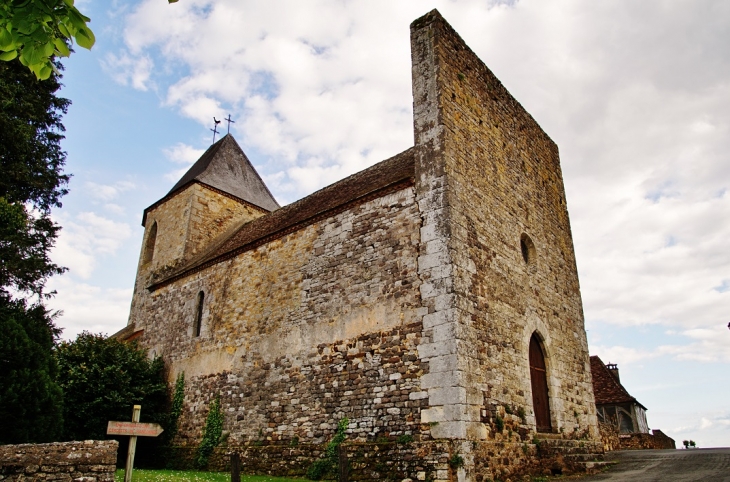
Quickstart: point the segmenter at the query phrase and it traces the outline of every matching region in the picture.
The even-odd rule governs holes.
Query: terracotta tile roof
[[[354,203],[359,203],[385,195],[389,191],[400,189],[405,185],[413,183],[415,172],[414,147],[397,155],[324,188],[302,199],[256,219],[239,225],[227,234],[205,254],[175,272],[166,275],[161,279],[154,279],[148,289],[154,290],[244,252],[303,228],[325,217],[331,216],[346,209]]]
[[[627,391],[606,366],[598,356],[591,356],[590,359],[595,401],[597,405],[607,404],[628,403],[636,403],[640,405],[645,409],[634,397],[630,395]]]

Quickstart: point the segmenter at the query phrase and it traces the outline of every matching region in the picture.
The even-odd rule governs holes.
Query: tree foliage
[[[55,74],[47,81],[39,82],[18,61],[0,62],[0,170],[3,174],[0,178],[0,256],[3,261],[0,271],[0,291],[7,292],[8,287],[17,291],[41,295],[48,276],[61,273],[65,270],[53,263],[48,255],[60,228],[50,219],[50,208],[61,206],[60,199],[67,191],[66,187],[69,176],[63,173],[65,155],[60,146],[64,129],[60,118],[68,109],[69,101],[55,95],[60,86],[60,76]]]
[[[94,34],[87,24],[91,20],[74,7],[74,0],[7,0],[0,3],[0,60],[10,61],[17,58],[22,65],[30,69],[40,81],[48,79],[57,68],[53,61],[53,56],[64,57],[71,55],[68,43],[74,40],[81,47],[91,49],[95,42]]]
[[[53,317],[41,303],[47,277],[65,271],[50,260],[49,253],[60,228],[50,218],[50,207],[59,206],[68,178],[62,171],[66,156],[60,148],[63,128],[61,117],[70,102],[55,95],[60,86],[59,75],[54,74],[46,82],[40,82],[18,61],[0,62],[0,196],[0,323],[0,438],[0,443],[54,441],[61,433],[62,393],[54,380],[57,370],[52,354],[53,343],[60,331],[54,324]],[[35,302],[26,298],[37,297]]]
[[[108,420],[130,420],[132,407],[136,404],[142,405],[141,421],[166,423],[167,388],[163,374],[163,363],[160,357],[150,361],[135,343],[130,344],[100,335],[83,332],[73,341],[60,343],[57,347],[55,353],[59,368],[58,381],[64,393],[64,440],[102,439],[106,437],[106,429]]]
[[[40,304],[28,305],[25,300],[13,300],[6,294],[0,293],[0,428],[0,444],[11,443],[45,442],[56,440],[60,435],[62,423],[62,392],[54,379],[57,373],[57,367],[51,353],[54,339],[59,333],[48,311]]]

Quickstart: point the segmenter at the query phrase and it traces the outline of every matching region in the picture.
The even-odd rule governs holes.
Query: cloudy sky
[[[58,321],[68,339],[83,331],[112,333],[126,325],[143,230],[140,224],[143,209],[163,196],[212,141],[212,117],[233,117],[232,132],[282,205],[292,202],[321,187],[412,146],[409,22],[436,7],[559,146],[573,231],[591,352],[619,365],[624,386],[648,408],[649,426],[663,430],[678,441],[691,438],[701,446],[730,446],[730,143],[730,1],[619,1],[539,0],[515,1],[400,1],[288,0],[261,2],[233,0],[183,0],[169,6],[165,0],[76,2],[91,19],[98,41],[91,52],[80,49],[66,62],[63,95],[74,101],[65,119],[71,192],[54,216],[63,227],[53,258],[71,270],[48,284],[58,292],[51,306],[64,312]]]

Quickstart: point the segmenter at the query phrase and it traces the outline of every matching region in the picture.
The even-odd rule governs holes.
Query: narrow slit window
[[[145,243],[145,247],[143,257],[143,264],[151,262],[153,258],[156,240],[157,232],[157,224],[155,221],[151,227]]]
[[[200,291],[197,298],[197,302],[195,322],[194,331],[194,337],[199,337],[201,333],[204,299],[204,292]]]
[[[529,265],[534,264],[536,256],[536,251],[534,243],[531,239],[527,234],[523,233],[520,238],[520,244],[521,252],[524,262]]]

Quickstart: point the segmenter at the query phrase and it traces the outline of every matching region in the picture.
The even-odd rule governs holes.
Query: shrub
[[[464,460],[462,456],[457,452],[457,453],[453,454],[449,460],[448,462],[450,467],[453,469],[457,469],[464,466]]]
[[[202,469],[207,467],[210,455],[221,440],[223,423],[223,416],[220,407],[220,397],[216,396],[214,400],[211,402],[205,425],[202,439],[198,449],[198,453],[196,461],[196,465]]]
[[[495,423],[497,430],[498,433],[502,433],[502,432],[504,428],[504,422],[502,418],[501,418],[499,414],[498,413],[495,417]]]
[[[312,480],[320,480],[328,474],[332,473],[339,468],[338,453],[339,446],[343,443],[346,438],[345,432],[349,423],[348,418],[344,418],[339,421],[337,429],[333,438],[326,446],[325,451],[324,458],[316,461],[309,467],[306,477]]]

